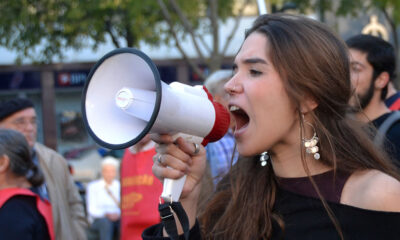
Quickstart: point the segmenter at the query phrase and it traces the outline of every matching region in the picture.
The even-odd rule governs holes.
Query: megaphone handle
[[[184,176],[178,179],[167,179],[169,178],[164,179],[163,187],[163,191],[161,195],[164,201],[169,202],[175,202],[179,201],[180,196],[186,179],[186,175],[184,175]]]
[[[161,195],[161,197],[164,201],[171,202],[175,202],[179,201],[180,196],[186,179],[186,175],[184,175],[184,176],[178,179],[167,179],[169,178],[164,179],[163,187],[163,191]],[[187,141],[200,144],[203,140],[203,138],[201,137],[186,134],[180,133],[178,133],[172,136],[175,141],[179,136],[183,138]]]

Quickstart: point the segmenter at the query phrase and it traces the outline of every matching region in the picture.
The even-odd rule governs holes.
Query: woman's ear
[[[300,109],[301,113],[305,114],[309,112],[314,110],[318,105],[314,98],[307,96],[302,101],[300,105]]]
[[[3,155],[1,156],[0,157],[0,173],[2,173],[8,171],[10,163],[10,160],[8,156],[7,155]]]

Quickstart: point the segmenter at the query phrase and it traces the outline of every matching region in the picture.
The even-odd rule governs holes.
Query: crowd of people
[[[396,54],[392,45],[378,37],[367,35],[357,35],[343,41],[323,23],[301,16],[278,14],[260,15],[245,34],[245,38],[235,57],[232,70],[217,70],[203,82],[214,99],[229,109],[231,116],[230,128],[221,140],[199,148],[181,138],[174,139],[169,135],[149,134],[140,142],[126,150],[122,160],[107,155],[101,163],[102,176],[87,184],[85,203],[81,198],[68,169],[67,161],[55,151],[37,142],[37,120],[35,108],[28,98],[16,98],[0,102],[0,230],[7,239],[40,239],[73,240],[98,239],[102,240],[175,239],[171,232],[171,226],[161,219],[157,207],[163,179],[177,179],[185,172],[187,177],[180,200],[188,221],[188,229],[181,217],[174,222],[181,239],[397,239],[400,234],[400,171],[400,93],[395,89],[396,71]]]
[[[37,118],[33,103],[28,99],[20,98],[16,98],[0,102],[0,129],[11,129],[19,132],[25,137],[28,147],[28,155],[29,159],[44,177],[42,183],[38,184],[31,184],[32,192],[36,193],[41,199],[48,201],[51,206],[52,226],[54,233],[54,239],[61,240],[69,240],[86,239],[86,229],[88,224],[86,218],[82,200],[71,176],[68,167],[67,162],[60,154],[36,141],[37,133]],[[0,212],[3,212],[4,208],[0,208]],[[27,176],[31,177],[31,171]],[[18,237],[9,239],[20,239]],[[7,153],[0,153],[6,156]],[[43,239],[39,237],[34,239]]]

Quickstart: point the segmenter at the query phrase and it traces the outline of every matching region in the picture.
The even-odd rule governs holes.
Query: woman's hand
[[[168,135],[155,135],[151,135],[152,140],[159,144],[156,147],[157,154],[153,158],[153,162],[154,162],[152,170],[155,176],[162,181],[166,178],[174,179],[178,179],[186,174],[187,175],[180,198],[180,201],[189,219],[189,227],[192,228],[196,222],[197,210],[197,205],[201,187],[200,183],[206,167],[206,152],[204,147],[200,144],[194,145],[196,144],[185,141],[181,136],[174,141],[172,136]],[[183,233],[181,226],[178,223],[178,233],[181,234]],[[164,228],[163,235],[168,236]]]
[[[156,147],[157,154],[153,158],[153,162],[154,162],[152,170],[156,177],[162,181],[166,178],[174,179],[178,179],[186,174],[187,176],[181,196],[181,201],[189,197],[193,200],[197,201],[196,195],[197,195],[200,188],[199,184],[204,174],[206,163],[206,158],[205,149],[201,144],[197,144],[198,150],[196,154],[196,144],[186,141],[180,137],[174,141],[173,137],[169,135],[165,135],[151,134],[152,140],[159,144]]]

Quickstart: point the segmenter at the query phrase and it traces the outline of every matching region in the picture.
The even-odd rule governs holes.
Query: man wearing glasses
[[[88,225],[85,219],[84,210],[81,198],[70,174],[68,169],[66,160],[59,154],[51,149],[37,142],[36,143],[37,131],[37,122],[36,113],[33,104],[30,100],[21,98],[15,98],[0,103],[0,128],[14,129],[22,133],[25,137],[31,149],[33,161],[37,164],[44,175],[45,179],[45,183],[37,189],[31,189],[43,197],[51,202],[54,226],[55,239],[64,240],[80,240],[86,239],[85,228]]]

